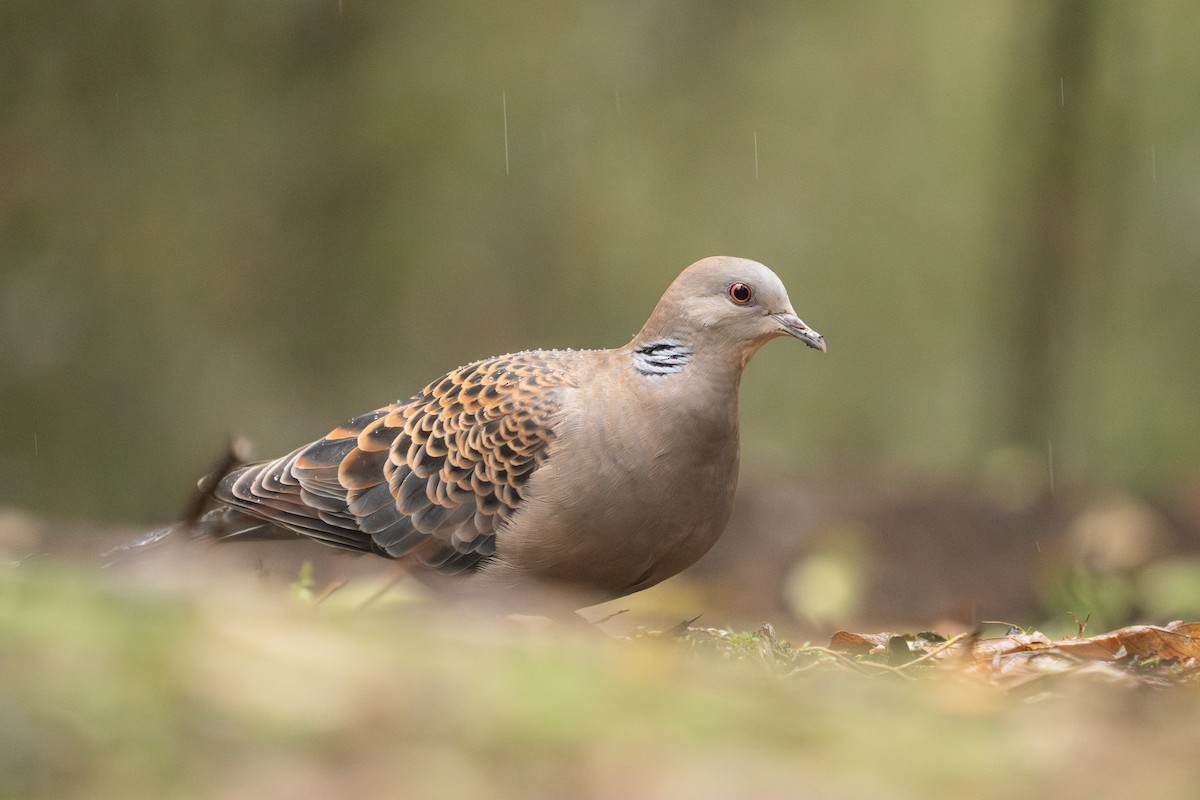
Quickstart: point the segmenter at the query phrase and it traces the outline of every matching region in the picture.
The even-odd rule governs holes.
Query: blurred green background
[[[538,346],[606,347],[625,343],[679,269],[706,254],[744,255],[772,265],[789,287],[798,312],[829,339],[828,357],[776,342],[755,359],[742,389],[746,476],[905,476],[969,483],[1015,451],[1041,480],[1062,486],[1125,486],[1154,497],[1187,491],[1200,481],[1200,360],[1195,355],[1200,276],[1200,7],[1188,2],[790,3],[363,3],[352,0],[190,4],[64,0],[0,5],[0,463],[0,503],[58,517],[142,521],[171,519],[230,432],[245,433],[265,457],[316,437],[345,418],[409,394],[450,367],[490,354]]]

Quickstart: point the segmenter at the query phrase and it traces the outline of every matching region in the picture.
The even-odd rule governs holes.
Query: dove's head
[[[717,256],[703,259],[687,267],[668,288],[635,342],[645,342],[656,339],[677,338],[693,347],[716,346],[732,350],[741,356],[743,363],[768,340],[782,336],[791,336],[822,352],[827,349],[823,337],[804,323],[797,315],[779,278],[764,265],[747,259]]]

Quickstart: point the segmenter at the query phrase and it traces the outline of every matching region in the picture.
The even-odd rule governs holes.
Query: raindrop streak
[[[1157,181],[1156,158],[1156,146],[1152,144],[1151,148],[1152,164],[1152,180],[1156,185]]]
[[[620,90],[618,86],[615,90],[615,94],[616,112],[619,117],[621,114],[621,105]]]
[[[756,182],[759,178],[758,148],[757,137],[757,132],[753,130],[754,159],[755,175]]]
[[[34,453],[36,459],[39,455],[38,436],[37,432],[33,432],[33,437]]]
[[[1048,468],[1049,488],[1051,496],[1054,496],[1056,491],[1055,480],[1054,454],[1052,440],[1047,439],[1047,456]]]
[[[1060,106],[1065,107],[1065,83],[1063,77],[1060,76]]]
[[[507,114],[506,91],[502,91],[502,102],[503,124],[504,141],[505,163],[505,169],[506,175],[510,175],[509,158],[508,131],[507,130]]]

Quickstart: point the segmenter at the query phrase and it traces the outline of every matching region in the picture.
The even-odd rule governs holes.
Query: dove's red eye
[[[747,284],[743,282],[735,282],[728,287],[727,294],[736,304],[743,305],[749,304],[753,297],[753,293],[751,287]]]

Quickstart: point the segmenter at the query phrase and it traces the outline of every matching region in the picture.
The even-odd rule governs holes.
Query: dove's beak
[[[807,345],[822,352],[826,352],[826,345],[822,336],[814,330],[808,327],[795,313],[784,312],[770,315],[781,325],[781,332],[799,339]]]

